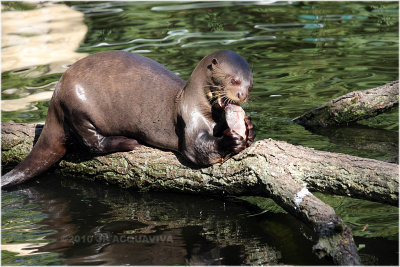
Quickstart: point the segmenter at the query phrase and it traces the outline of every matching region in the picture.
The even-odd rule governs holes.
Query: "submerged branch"
[[[399,103],[399,81],[394,81],[382,86],[367,90],[354,91],[332,100],[319,107],[315,108],[292,120],[294,122],[307,127],[326,127],[338,125],[345,125],[364,119],[371,118],[386,111]]]

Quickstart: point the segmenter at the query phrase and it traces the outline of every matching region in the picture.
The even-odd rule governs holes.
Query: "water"
[[[48,19],[41,13],[43,24],[33,19],[16,28],[14,19],[7,20],[7,12],[3,12],[3,32],[2,63],[2,121],[33,122],[44,121],[52,91],[61,74],[80,57],[104,50],[119,49],[151,57],[187,80],[196,64],[207,54],[218,49],[230,49],[245,57],[254,71],[254,87],[250,101],[244,108],[251,116],[257,128],[257,139],[273,138],[318,149],[344,153],[394,162],[398,162],[398,109],[351,126],[310,132],[302,127],[291,123],[291,119],[331,99],[353,90],[368,89],[398,79],[398,2],[354,2],[258,2],[174,3],[156,2],[97,2],[93,3],[67,2],[68,7],[49,6],[7,5],[8,9],[27,9],[29,13],[52,8]],[[239,201],[195,196],[150,193],[142,194],[107,186],[49,177],[15,191],[2,193],[2,264],[241,264],[327,264],[311,254],[312,236],[308,229],[290,216],[274,209],[262,214]],[[398,209],[370,202],[331,196],[320,196],[331,205],[352,229],[364,263],[398,265]],[[153,238],[153,242],[137,241],[122,242],[124,238],[142,238]],[[21,55],[30,59],[28,65],[22,62]],[[117,236],[115,243],[108,239]]]
[[[265,264],[329,264],[329,262],[317,259],[311,252],[313,234],[310,229],[291,216],[281,211],[272,204],[253,197],[250,201],[267,207],[267,212],[261,212],[236,199],[217,199],[203,196],[163,193],[141,193],[97,183],[77,181],[73,179],[48,176],[12,192],[2,192],[2,263],[24,265],[102,264],[113,265],[154,265],[182,264],[201,265],[216,264],[233,265],[250,264],[254,265]],[[397,225],[393,222],[397,220],[397,208],[365,201],[351,200],[342,197],[320,196],[332,206],[353,230],[356,242],[362,249],[360,255],[366,264],[395,264],[397,260]]]

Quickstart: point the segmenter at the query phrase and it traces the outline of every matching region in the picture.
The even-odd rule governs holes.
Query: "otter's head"
[[[246,60],[239,55],[232,51],[226,50],[221,50],[208,55],[205,59],[207,66],[207,79],[206,94],[211,104],[224,108],[229,104],[235,104],[239,105],[244,103],[248,100],[250,91],[251,91],[253,84],[252,71]]]

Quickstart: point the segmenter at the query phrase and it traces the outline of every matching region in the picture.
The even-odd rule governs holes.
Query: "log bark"
[[[388,110],[399,103],[399,81],[394,81],[382,86],[367,90],[354,91],[332,100],[319,107],[315,108],[292,120],[294,122],[307,127],[326,127],[338,125],[346,125],[356,121],[373,117]]]
[[[284,142],[269,139],[259,141],[246,150],[223,163],[205,168],[196,168],[187,163],[180,155],[144,146],[134,151],[94,157],[80,153],[70,153],[54,168],[63,175],[105,181],[140,190],[170,191],[192,193],[227,195],[254,195],[271,197],[286,210],[306,223],[317,233],[318,241],[313,250],[321,257],[329,257],[337,264],[361,264],[351,231],[335,213],[333,209],[311,194],[307,189],[348,195],[397,205],[398,197],[398,165],[340,154],[319,151],[299,146],[294,146]],[[2,163],[4,167],[14,166],[25,157],[32,147],[33,141],[41,133],[41,126],[30,124],[2,124]]]
[[[398,206],[398,165],[375,160],[351,156],[343,154],[320,151],[300,146],[295,146],[282,141],[277,141],[270,139],[265,139],[257,142],[243,152],[224,163],[201,169],[197,169],[189,164],[178,154],[144,146],[140,149],[131,152],[110,154],[111,155],[93,157],[89,155],[80,153],[70,154],[56,167],[59,172],[66,175],[103,180],[125,187],[132,187],[142,190],[163,190],[163,184],[173,183],[178,191],[189,191],[193,193],[221,193],[221,186],[213,186],[214,182],[229,176],[241,174],[247,175],[255,165],[251,162],[262,157],[267,163],[260,167],[261,171],[270,167],[279,168],[301,184],[306,183],[309,190],[365,199]],[[34,138],[38,138],[43,125],[16,123],[2,123],[2,165],[4,169],[9,169],[18,164],[31,150]],[[182,176],[199,179],[206,178],[211,182],[206,187],[200,186],[193,181],[183,180]],[[229,185],[227,194],[236,194],[234,183]],[[249,176],[247,179],[242,178],[235,182],[247,184],[251,181]],[[247,195],[252,192],[245,192],[244,187],[239,190]],[[156,178],[160,180],[149,180],[148,176]],[[168,185],[168,190],[172,190],[172,185]],[[190,188],[186,183],[191,183]]]

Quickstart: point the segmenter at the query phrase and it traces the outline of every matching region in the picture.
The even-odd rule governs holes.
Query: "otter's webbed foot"
[[[237,154],[246,148],[247,144],[247,140],[245,139],[234,130],[233,130],[229,128],[225,130],[223,134],[222,139],[220,150],[223,150],[220,152],[226,152],[221,154],[224,154],[229,155],[233,154]]]

